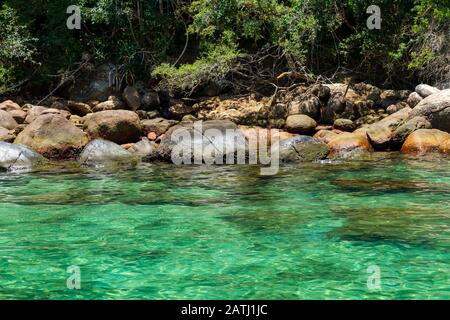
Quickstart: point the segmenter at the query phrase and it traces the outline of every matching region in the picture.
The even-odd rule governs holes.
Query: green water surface
[[[450,299],[450,162],[448,158],[412,159],[385,155],[371,161],[328,162],[285,166],[277,176],[260,176],[258,167],[238,166],[176,166],[161,164],[141,164],[135,169],[80,169],[69,166],[26,174],[0,173],[0,299],[421,299]],[[66,272],[69,266],[79,266],[81,273],[81,290],[68,290],[66,283],[71,274]],[[369,266],[377,266],[380,271],[381,289],[367,287]]]

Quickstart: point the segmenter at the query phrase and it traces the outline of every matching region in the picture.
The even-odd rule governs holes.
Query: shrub
[[[33,44],[36,39],[33,38],[28,31],[27,26],[20,24],[15,10],[5,4],[0,8],[0,93],[5,93],[12,84],[13,82],[17,80],[16,74],[17,70],[16,65],[24,63],[34,63],[33,58],[34,51]]]

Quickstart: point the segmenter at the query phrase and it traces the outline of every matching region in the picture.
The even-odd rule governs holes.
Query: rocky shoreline
[[[42,106],[27,102],[6,100],[0,103],[0,167],[4,170],[30,169],[50,160],[76,160],[85,165],[96,165],[104,163],[136,163],[140,161],[170,161],[171,135],[178,127],[193,131],[192,123],[201,119],[206,128],[238,130],[247,141],[253,141],[262,136],[270,136],[272,129],[280,129],[280,154],[282,162],[313,161],[328,158],[350,158],[359,157],[378,151],[396,151],[417,156],[436,152],[450,155],[450,89],[441,90],[424,84],[418,85],[414,92],[403,90],[382,90],[369,84],[316,84],[308,86],[298,86],[288,91],[281,91],[270,97],[262,97],[252,94],[238,97],[225,95],[195,99],[173,99],[165,92],[152,91],[138,86],[127,86],[120,95],[109,95],[105,92],[83,97],[76,101],[53,97],[49,98]]]

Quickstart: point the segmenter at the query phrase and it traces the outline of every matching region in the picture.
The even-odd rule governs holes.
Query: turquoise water
[[[262,177],[257,167],[205,167],[144,164],[135,169],[110,170],[78,169],[69,166],[28,174],[0,173],[0,299],[415,299],[450,298],[450,229],[449,218],[450,162],[448,158],[418,160],[380,154],[376,160],[363,162],[314,163],[283,167],[277,176]],[[68,266],[79,266],[81,273],[81,290],[69,290],[66,285]],[[371,290],[367,287],[368,267],[374,265],[380,268],[381,290]]]

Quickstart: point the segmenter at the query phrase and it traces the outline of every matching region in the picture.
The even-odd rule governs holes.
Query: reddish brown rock
[[[448,154],[450,154],[450,138],[449,138],[445,140],[444,140],[440,147],[440,152]]]
[[[339,134],[335,132],[330,130],[319,130],[313,137],[321,141],[322,141],[327,144],[334,138]]]
[[[154,132],[150,132],[147,134],[147,138],[151,141],[155,141],[157,138],[158,137],[156,133]]]
[[[443,146],[450,137],[450,134],[436,129],[419,129],[408,136],[408,137],[402,147],[401,152],[408,154],[422,154],[441,151],[441,146]]]
[[[339,156],[344,156],[347,154],[358,152],[372,152],[373,149],[367,137],[361,134],[349,133],[343,133],[336,136],[327,144],[330,149],[330,157]]]

